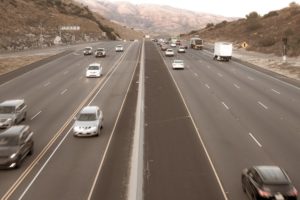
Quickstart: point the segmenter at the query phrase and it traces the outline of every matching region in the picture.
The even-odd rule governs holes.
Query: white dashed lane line
[[[60,94],[62,95],[65,94],[68,90],[69,89],[67,89],[63,90]]]
[[[50,85],[50,82],[48,82],[43,85],[45,87],[46,87]]]
[[[240,89],[240,86],[236,84],[233,85],[238,89]]]
[[[40,111],[34,115],[31,119],[31,121],[37,117],[42,111]]]
[[[224,76],[220,73],[218,73],[219,78],[220,77],[222,77]]]
[[[261,143],[259,142],[258,141],[253,135],[252,133],[249,133],[250,136],[255,142],[259,147],[262,147]]]
[[[228,110],[229,110],[229,107],[223,102],[222,101],[223,106]]]
[[[248,79],[253,81],[254,79],[255,78],[249,76],[247,77]]]
[[[198,76],[198,74],[196,73],[193,74],[196,76]]]
[[[264,104],[262,102],[258,101],[258,104],[262,106],[264,109],[268,109],[268,107]]]
[[[277,94],[282,94],[280,92],[274,89],[270,89]]]
[[[65,71],[63,74],[65,75],[69,73],[69,71]]]
[[[204,85],[209,89],[211,87],[207,84]]]

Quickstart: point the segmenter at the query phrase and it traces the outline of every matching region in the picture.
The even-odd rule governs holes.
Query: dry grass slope
[[[272,11],[262,17],[255,12],[253,12],[247,15],[246,18],[237,20],[232,22],[223,21],[223,22],[216,24],[207,24],[206,28],[198,31],[195,31],[191,34],[198,34],[207,41],[218,41],[223,40],[230,41],[238,45],[246,41],[249,45],[247,49],[248,50],[256,51],[266,53],[273,53],[277,55],[282,55],[283,49],[283,38],[288,38],[287,48],[288,46],[287,52],[288,56],[296,56],[300,55],[300,6],[295,3],[290,3],[289,7],[276,11]]]

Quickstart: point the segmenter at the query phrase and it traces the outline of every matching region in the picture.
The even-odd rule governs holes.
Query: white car
[[[185,53],[186,51],[185,52],[185,47],[181,46],[180,46],[177,51],[179,53]]]
[[[175,69],[184,69],[184,61],[182,60],[174,60],[172,64],[172,68]]]
[[[82,137],[93,136],[98,136],[100,133],[100,129],[104,128],[103,127],[103,114],[101,110],[100,110],[98,106],[85,106],[80,112],[78,116],[75,120],[73,127],[73,132],[74,136]]]
[[[106,52],[104,48],[98,48],[95,52],[95,57],[106,57]]]
[[[176,47],[176,43],[171,43],[170,46],[172,47]]]
[[[165,56],[174,56],[174,52],[173,49],[167,49],[165,52]]]
[[[118,45],[115,47],[115,51],[118,52],[123,52],[124,50],[123,46],[122,45]]]
[[[100,77],[102,74],[102,66],[98,63],[93,63],[89,65],[86,70],[86,77]]]
[[[86,47],[83,52],[84,55],[92,55],[92,47]]]

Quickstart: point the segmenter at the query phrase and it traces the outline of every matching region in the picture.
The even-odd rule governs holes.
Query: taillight
[[[288,193],[290,196],[298,196],[298,192],[294,186]]]
[[[259,189],[258,188],[258,192],[261,197],[268,197],[266,198],[271,197],[271,193],[270,192]]]

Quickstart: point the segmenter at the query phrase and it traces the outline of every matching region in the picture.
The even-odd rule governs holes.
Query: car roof
[[[14,106],[19,105],[25,102],[23,99],[17,99],[13,100],[7,100],[1,103],[0,106]]]
[[[92,47],[84,47],[87,48],[92,49]]]
[[[261,177],[264,183],[269,184],[286,184],[290,183],[290,180],[284,170],[277,166],[258,166],[254,167]]]
[[[122,45],[117,45],[117,47],[122,47]]]
[[[0,134],[0,135],[4,136],[2,135],[19,135],[21,131],[22,132],[24,130],[29,128],[29,126],[27,125],[14,125],[16,126],[12,126],[3,132],[1,133]]]
[[[173,51],[173,49],[168,48],[167,51]]]
[[[97,50],[104,50],[104,48],[97,48]]]
[[[80,113],[82,114],[87,113],[94,113],[98,111],[99,109],[99,107],[97,106],[87,106],[83,108]]]
[[[99,66],[100,68],[101,64],[99,63],[92,63],[88,65],[91,66]]]

